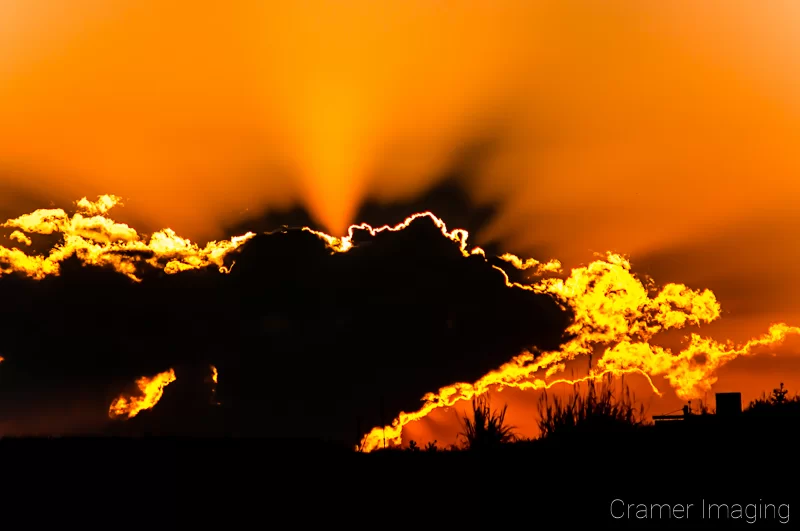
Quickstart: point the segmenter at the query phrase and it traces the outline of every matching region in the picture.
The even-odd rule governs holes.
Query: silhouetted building
[[[656,425],[663,424],[666,422],[673,423],[676,421],[693,420],[697,419],[701,417],[705,417],[708,415],[695,413],[692,408],[691,401],[690,401],[679,410],[671,414],[659,415],[655,415],[652,417]]]
[[[716,415],[723,416],[728,416],[737,415],[742,413],[742,404],[741,393],[737,392],[732,392],[728,393],[716,393],[715,397],[716,403]]]
[[[692,410],[691,402],[681,408],[680,413],[675,414],[657,415],[652,416],[656,426],[675,425],[683,425],[687,422],[696,427],[702,425],[712,425],[716,426],[719,422],[741,414],[743,410],[742,405],[741,393],[735,392],[729,393],[716,393],[716,410],[714,415],[710,414],[705,410],[701,410],[699,413]]]
[[[688,406],[683,408],[682,413],[678,414],[654,415],[653,419],[657,426],[665,422],[669,422],[682,421],[691,414],[688,410]]]

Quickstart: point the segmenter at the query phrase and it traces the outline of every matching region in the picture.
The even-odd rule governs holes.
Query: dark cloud
[[[362,203],[355,217],[355,223],[367,223],[374,227],[400,224],[412,214],[429,211],[446,221],[449,229],[460,228],[468,231],[474,244],[474,236],[490,224],[500,205],[496,203],[477,203],[469,192],[483,164],[489,161],[501,144],[502,134],[496,133],[477,138],[463,144],[453,155],[449,163],[441,173],[430,181],[436,184],[407,200],[378,201],[370,198]],[[273,208],[226,227],[225,234],[243,234],[250,231],[258,233],[269,232],[281,227],[309,227],[319,230],[324,230],[302,206],[295,205],[290,208],[281,209]],[[482,242],[483,248],[492,255],[499,251],[495,242]],[[379,181],[384,178],[377,173],[374,178]]]
[[[226,234],[240,235],[249,232],[254,232],[259,234],[269,232],[285,227],[290,228],[311,227],[317,229],[321,229],[311,218],[307,210],[301,206],[295,206],[287,209],[271,209],[261,214],[234,224],[226,229]]]
[[[464,143],[458,151],[454,153],[448,165],[432,182],[437,183],[421,193],[406,201],[384,201],[368,200],[362,204],[356,216],[357,222],[366,222],[373,226],[398,224],[412,214],[428,211],[433,212],[447,223],[449,229],[460,228],[468,231],[474,244],[474,236],[488,226],[495,216],[500,205],[496,203],[477,203],[471,191],[483,165],[490,161],[502,144],[503,134],[499,131],[494,134],[478,137],[469,142]],[[487,251],[497,252],[494,242],[482,242]]]
[[[61,276],[37,281],[11,276],[0,277],[0,293],[6,303],[0,307],[1,354],[7,359],[0,367],[0,393],[6,425],[13,424],[8,412],[22,400],[39,412],[67,403],[82,403],[81,427],[89,425],[131,433],[194,432],[328,438],[352,443],[363,432],[405,410],[415,410],[424,394],[456,381],[473,381],[527,347],[556,348],[569,318],[549,297],[505,287],[503,277],[480,257],[463,258],[457,244],[445,238],[426,217],[400,232],[357,238],[362,244],[343,254],[333,254],[316,235],[298,230],[257,236],[227,258],[236,264],[228,276],[212,268],[169,275],[153,269],[138,284],[117,273],[83,265],[76,260],[64,262]],[[118,393],[135,389],[135,379],[171,368],[176,370],[177,380],[167,387],[159,406],[130,420],[111,423],[106,417],[109,404]],[[219,368],[218,406],[211,404],[210,364]]]

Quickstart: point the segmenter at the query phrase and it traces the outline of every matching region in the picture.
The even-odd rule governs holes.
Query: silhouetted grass
[[[472,400],[472,419],[467,414],[462,419],[463,430],[460,434],[464,448],[470,450],[476,450],[480,451],[494,449],[503,444],[517,440],[514,426],[506,424],[505,417],[507,409],[507,404],[499,411],[492,410],[489,398],[484,395]]]
[[[541,396],[538,405],[539,418],[537,422],[540,432],[540,439],[559,438],[576,434],[588,435],[594,433],[616,433],[630,431],[650,424],[646,417],[643,403],[637,407],[635,397],[623,380],[621,384],[622,391],[618,396],[614,393],[610,376],[601,385],[591,381],[585,393],[580,392],[580,386],[575,385],[572,393],[565,399],[550,395],[546,390]]]

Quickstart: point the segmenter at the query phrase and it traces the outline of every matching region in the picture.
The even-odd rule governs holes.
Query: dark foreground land
[[[28,529],[44,518],[65,523],[77,521],[87,526],[170,528],[201,525],[229,529],[257,527],[302,528],[312,525],[424,529],[467,524],[477,528],[562,526],[566,530],[589,522],[604,528],[630,527],[648,529],[660,525],[682,529],[793,527],[800,521],[800,473],[796,421],[725,422],[714,419],[682,425],[647,427],[616,434],[604,433],[581,434],[557,439],[506,444],[483,451],[379,451],[362,455],[334,445],[304,441],[253,439],[99,438],[0,439],[0,467],[3,483],[2,500],[6,509],[24,509]],[[790,505],[789,524],[770,514],[755,517],[704,519],[698,508],[705,503]],[[693,504],[696,512],[683,517],[612,518],[610,505],[616,498],[627,504]]]

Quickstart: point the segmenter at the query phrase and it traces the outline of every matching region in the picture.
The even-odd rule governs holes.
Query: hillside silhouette
[[[602,383],[558,401],[544,397],[537,421],[551,430],[535,439],[522,439],[504,419],[504,404],[478,399],[465,417],[462,444],[448,448],[433,444],[422,446],[410,440],[404,449],[379,450],[365,455],[321,440],[185,437],[20,439],[0,438],[0,462],[18,489],[34,484],[37,473],[52,476],[51,487],[65,488],[61,500],[72,500],[79,493],[66,487],[78,476],[91,478],[92,500],[96,503],[118,503],[121,492],[147,493],[139,504],[164,525],[245,525],[255,517],[267,521],[279,517],[295,524],[361,521],[378,518],[423,518],[428,525],[491,525],[505,511],[524,506],[535,518],[614,528],[718,529],[748,525],[747,516],[710,521],[695,519],[613,519],[608,508],[613,499],[646,504],[709,503],[795,506],[799,498],[791,483],[800,469],[791,447],[798,419],[793,397],[786,402],[769,397],[749,405],[737,418],[717,418],[713,411],[699,409],[690,415],[695,421],[655,425],[638,415],[639,405],[623,386],[621,394]],[[758,527],[781,526],[791,521],[791,511],[782,509],[781,517],[751,516]],[[125,485],[99,492],[99,485]],[[427,507],[427,511],[405,512],[406,508]]]

